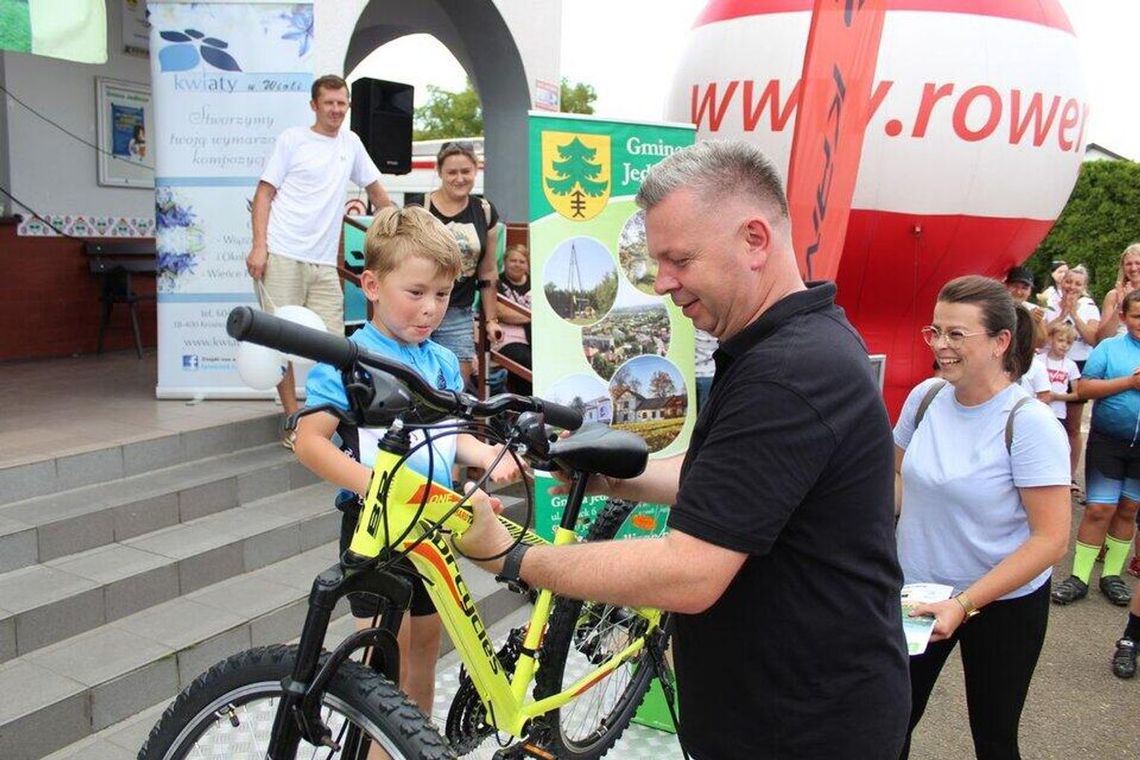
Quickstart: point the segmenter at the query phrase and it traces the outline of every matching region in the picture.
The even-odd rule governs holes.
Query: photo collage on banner
[[[532,298],[532,322],[535,339],[532,351],[536,396],[581,410],[585,421],[631,431],[646,439],[653,459],[684,452],[696,417],[694,377],[694,327],[669,300],[654,293],[655,265],[647,252],[644,214],[633,201],[647,169],[673,152],[693,144],[696,132],[692,126],[621,122],[586,117],[531,112],[529,126],[531,279],[542,290]],[[566,497],[547,494],[553,479],[540,473],[536,480],[536,528],[541,535],[551,537],[560,520]],[[634,534],[659,533],[665,529],[667,505],[642,505],[629,523]],[[579,517],[579,530],[588,525],[605,503],[605,497],[588,498]]]
[[[158,398],[269,398],[274,392],[249,389],[236,372],[237,343],[226,334],[225,321],[233,306],[257,303],[245,263],[252,241],[250,206],[259,177],[277,136],[287,127],[312,124],[309,90],[312,80],[312,3],[174,3],[150,4],[152,81],[155,135],[148,137],[148,151],[155,159],[156,237],[158,252]]]

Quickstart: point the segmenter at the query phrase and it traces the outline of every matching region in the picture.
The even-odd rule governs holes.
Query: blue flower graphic
[[[289,30],[280,38],[286,40],[300,40],[298,57],[304,57],[309,50],[314,34],[313,10],[311,5],[295,5],[291,12],[281,14],[281,18],[288,24]]]
[[[204,248],[204,236],[196,215],[189,206],[182,203],[173,190],[168,187],[161,187],[156,190],[155,221],[158,253],[157,260],[158,287],[160,292],[173,292],[177,289],[179,277],[185,273],[194,271],[201,258],[199,254]]]
[[[224,49],[229,47],[226,41],[213,37],[207,37],[203,32],[193,29],[187,29],[180,31],[165,30],[160,32],[160,38],[174,44],[164,46],[159,52],[160,69],[165,72],[187,71],[197,66],[200,60],[216,68],[225,71],[242,71],[240,64]]]

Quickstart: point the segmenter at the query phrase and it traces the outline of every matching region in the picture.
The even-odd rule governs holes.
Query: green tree
[[[619,286],[617,276],[615,272],[607,272],[600,283],[595,287],[590,296],[590,301],[595,310],[600,313],[607,311],[615,301]]]
[[[428,101],[422,107],[415,109],[413,139],[421,140],[479,136],[483,134],[484,128],[480,99],[469,79],[463,91],[456,93],[428,84]]]
[[[1090,292],[1100,305],[1107,291],[1114,287],[1120,254],[1127,245],[1140,239],[1140,162],[1100,160],[1087,162],[1082,165],[1078,179],[1067,204],[1050,232],[1027,263],[1034,272],[1038,283],[1051,284],[1049,274],[1052,260],[1062,259],[1072,265],[1083,263],[1090,271]]]
[[[594,114],[593,104],[597,97],[596,91],[591,85],[579,82],[571,84],[567,78],[562,78],[560,88],[560,111],[564,113],[589,114]]]
[[[481,102],[472,82],[468,79],[464,91],[453,92],[431,85],[427,85],[428,101],[422,106],[415,109],[413,139],[421,140],[479,136],[484,134],[484,124],[481,107]],[[584,83],[570,83],[565,77],[561,83],[561,111],[569,113],[592,114],[596,93],[592,86]]]
[[[600,196],[607,188],[608,182],[594,180],[603,170],[602,165],[594,161],[598,150],[586,146],[576,135],[568,144],[556,147],[561,160],[552,161],[553,170],[560,176],[546,179],[546,184],[554,194],[563,196],[573,194],[576,187],[581,192],[592,197]]]

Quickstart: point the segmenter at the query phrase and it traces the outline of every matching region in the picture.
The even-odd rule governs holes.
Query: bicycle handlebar
[[[506,411],[535,412],[542,414],[547,423],[566,430],[575,430],[582,425],[582,414],[575,409],[534,397],[505,394],[495,396],[483,402],[468,394],[436,389],[406,365],[370,351],[343,337],[309,328],[246,306],[239,306],[232,310],[227,320],[227,332],[231,337],[328,364],[342,371],[349,371],[356,364],[362,364],[392,374],[429,407],[446,414],[475,418],[489,418]]]

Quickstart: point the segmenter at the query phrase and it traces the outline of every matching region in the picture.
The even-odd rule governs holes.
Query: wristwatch
[[[980,611],[965,593],[959,593],[953,597],[960,605],[963,609],[964,613],[963,623],[967,622],[974,617],[978,615]]]
[[[511,548],[505,557],[503,567],[500,574],[496,576],[496,580],[506,584],[509,589],[518,593],[529,593],[530,587],[520,577],[522,558],[530,547],[526,544],[521,542]]]

